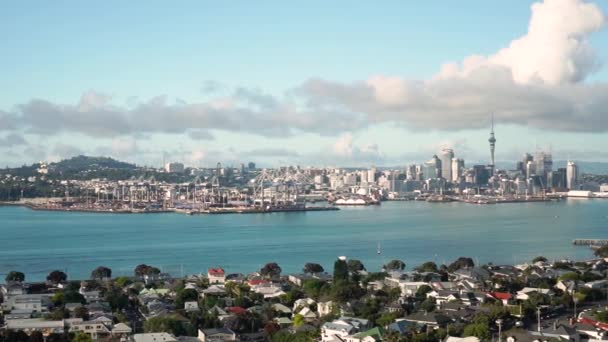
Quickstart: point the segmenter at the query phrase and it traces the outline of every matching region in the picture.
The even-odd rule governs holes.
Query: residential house
[[[200,309],[197,301],[189,301],[184,303],[184,310],[188,312],[198,312]]]
[[[226,280],[225,272],[224,269],[220,268],[209,268],[207,274],[209,281],[210,284],[224,284]]]
[[[72,323],[70,326],[70,332],[79,333],[85,333],[91,336],[92,340],[96,340],[106,338],[111,335],[111,330],[104,324],[100,322],[86,321],[82,321],[84,322]]]
[[[225,328],[220,328],[216,329],[206,329],[198,330],[198,339],[203,342],[216,341],[236,341],[236,334],[232,330]]]
[[[526,287],[521,290],[517,292],[516,298],[519,300],[526,300],[530,299],[530,295],[536,293],[552,297],[554,294],[553,290],[548,289]]]
[[[164,333],[149,333],[137,334],[133,335],[133,341],[136,342],[178,342],[175,336],[171,334],[162,332]]]
[[[304,307],[300,310],[298,311],[293,315],[297,315],[298,314],[302,316],[306,322],[312,322],[317,319],[317,314],[308,307]]]
[[[53,321],[41,319],[17,319],[6,321],[5,329],[12,331],[23,331],[28,335],[35,331],[41,332],[44,336],[48,336],[50,334],[62,334],[65,330],[65,326],[64,321]]]

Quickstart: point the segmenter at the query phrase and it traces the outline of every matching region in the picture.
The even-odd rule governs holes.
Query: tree
[[[272,263],[268,263],[260,270],[260,274],[265,277],[272,278],[274,278],[280,276],[282,270],[280,266],[276,263],[274,262],[270,262]]]
[[[72,290],[68,290],[63,293],[63,299],[65,303],[78,303],[85,304],[86,300],[83,295],[76,291]]]
[[[28,342],[44,342],[44,337],[41,331],[32,331],[29,338]]]
[[[112,269],[103,266],[99,266],[93,270],[91,274],[91,278],[97,280],[102,280],[111,278],[112,273]]]
[[[432,297],[430,297],[426,299],[420,304],[420,309],[426,312],[431,312],[435,310],[436,306],[436,302],[434,298]]]
[[[327,293],[329,291],[329,287],[327,283],[318,279],[308,279],[303,282],[302,288],[304,292],[307,296],[312,298],[317,299],[322,295]]]
[[[152,333],[165,332],[174,334],[176,336],[181,336],[185,334],[185,330],[180,321],[172,317],[162,316],[154,317],[149,319],[144,322],[144,331],[147,333]]]
[[[56,284],[63,282],[65,282],[67,280],[67,276],[64,272],[57,270],[50,272],[46,279],[51,282],[51,283]]]
[[[417,290],[415,295],[417,299],[423,300],[425,297],[426,299],[426,294],[432,291],[432,288],[428,285],[421,285]]]
[[[293,318],[293,326],[297,328],[297,327],[302,326],[305,322],[304,317],[300,314],[296,314]]]
[[[198,295],[199,295],[197,291],[193,289],[184,289],[180,291],[178,291],[176,298],[175,303],[178,308],[184,308],[184,304],[185,302],[196,301],[198,300]]]
[[[71,342],[92,342],[92,340],[91,335],[88,334],[83,332],[79,332],[72,338]]]
[[[142,277],[146,275],[153,275],[160,274],[160,269],[159,269],[155,267],[144,264],[139,264],[134,270],[134,274],[138,277]]]
[[[488,341],[491,337],[491,333],[489,328],[488,325],[483,324],[479,323],[474,323],[476,324],[470,324],[466,326],[465,325],[464,331],[463,333],[465,337],[472,336],[478,337],[480,340],[484,341]]]
[[[313,263],[306,263],[303,269],[303,272],[309,274],[321,273],[324,272],[324,268],[319,264]]]
[[[11,271],[6,275],[5,280],[7,282],[23,282],[25,279],[25,274],[21,272],[15,271]]]
[[[360,260],[354,259],[349,259],[347,263],[347,268],[349,272],[354,273],[355,273],[366,270],[364,266]]]
[[[405,269],[406,265],[403,261],[399,260],[392,260],[384,266],[384,269],[388,271],[401,271]]]
[[[608,245],[605,245],[595,250],[594,254],[599,257],[604,258],[608,257]]]
[[[127,285],[131,284],[132,282],[128,277],[122,276],[123,277],[119,277],[114,280],[115,284],[120,287],[123,288]]]
[[[58,320],[62,320],[66,318],[69,318],[69,312],[67,309],[63,308],[57,308],[55,309],[47,315],[47,317],[49,320],[53,320],[57,321]]]
[[[430,262],[426,262],[414,269],[417,271],[420,272],[435,272],[435,273],[439,272],[439,270],[435,262],[429,261]]]
[[[471,268],[475,266],[474,261],[470,258],[464,257],[460,257],[455,261],[448,266],[448,272],[454,272],[461,269],[466,268]]]
[[[83,306],[80,306],[74,309],[74,317],[77,318],[81,318],[86,321],[87,319],[88,321],[89,313],[87,308]]]
[[[348,282],[348,267],[346,262],[344,258],[340,258],[335,261],[334,265],[334,269],[333,278],[334,284],[337,284],[343,282]]]
[[[532,261],[532,263],[542,262],[546,262],[549,260],[543,256],[537,256],[539,257],[535,257]]]

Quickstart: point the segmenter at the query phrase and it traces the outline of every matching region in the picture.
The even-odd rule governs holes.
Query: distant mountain
[[[66,173],[66,172],[73,173],[94,170],[105,170],[109,169],[120,170],[133,170],[137,169],[137,165],[124,162],[115,160],[115,159],[107,157],[93,157],[81,155],[50,164],[50,168],[55,172]]]

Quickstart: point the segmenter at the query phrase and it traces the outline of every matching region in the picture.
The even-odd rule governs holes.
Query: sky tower
[[[496,140],[494,132],[494,116],[492,113],[491,125],[491,129],[490,136],[488,140],[490,144],[491,160],[491,165],[490,163],[491,169],[491,173],[493,174],[495,170],[495,146]]]

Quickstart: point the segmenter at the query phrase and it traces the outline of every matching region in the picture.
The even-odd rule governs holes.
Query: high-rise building
[[[454,152],[453,150],[448,148],[444,148],[441,152],[439,157],[441,161],[441,177],[443,177],[446,181],[451,182],[452,180],[452,160],[454,157]]]
[[[434,155],[430,160],[424,163],[423,170],[423,176],[424,180],[436,178],[441,178],[441,173],[442,169],[441,160],[436,156],[438,155]]]
[[[376,171],[377,171],[376,167],[371,167],[367,172],[367,182],[370,183],[374,183],[376,179]]]
[[[491,171],[490,169],[491,175],[493,175],[495,168],[495,146],[496,140],[494,130],[494,116],[492,115],[490,138],[489,137],[488,141],[490,145],[491,159],[491,165],[490,163]]]
[[[539,176],[546,182],[548,173],[551,172],[553,167],[552,154],[541,151],[537,151],[536,155],[534,160],[536,165],[535,174]]]
[[[459,181],[462,176],[463,171],[464,167],[464,160],[462,159],[457,158],[453,158],[451,162],[451,182],[455,182]]]
[[[578,184],[578,172],[579,172],[577,164],[572,161],[568,161],[567,163],[566,172],[566,179],[567,183],[566,185],[569,190],[575,190]]]
[[[523,156],[521,164],[521,168],[518,169],[525,175],[527,171],[527,168],[528,162],[533,161],[533,156],[529,153],[525,153]],[[520,165],[518,162],[518,166]]]
[[[256,164],[253,162],[249,162],[248,165],[248,170],[255,170],[256,168]]]
[[[172,162],[165,164],[165,172],[172,173],[183,173],[184,171],[184,165],[181,163]]]

